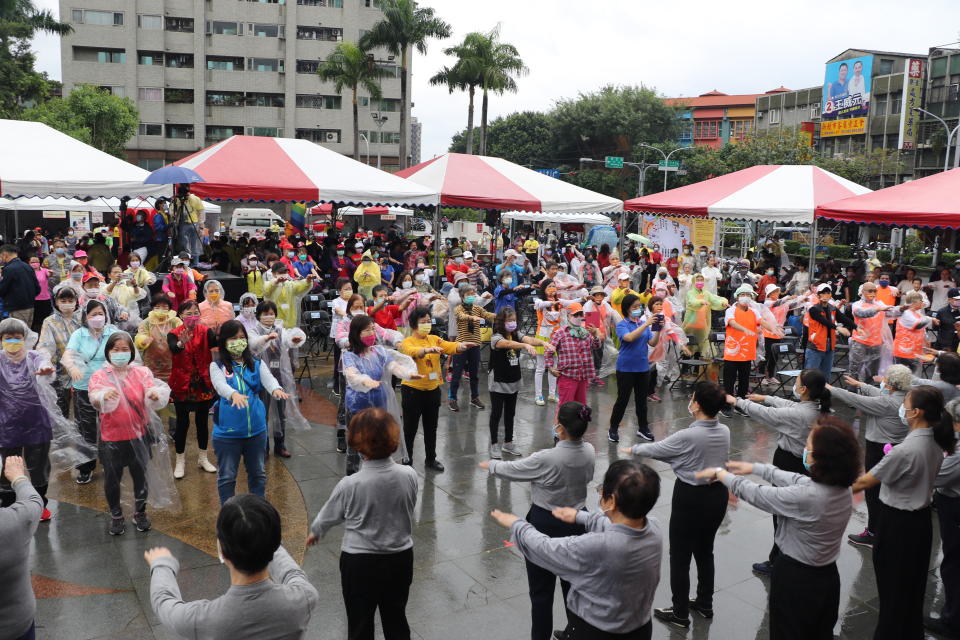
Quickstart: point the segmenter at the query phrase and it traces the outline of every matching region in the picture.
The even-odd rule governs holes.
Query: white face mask
[[[61,313],[66,314],[72,314],[76,309],[76,303],[68,302],[58,303],[57,306]]]
[[[255,307],[245,307],[241,309],[241,312],[244,316],[249,318],[254,316],[255,314]]]
[[[100,289],[95,287],[91,288],[85,289],[85,294],[89,297],[95,297],[99,295],[100,293]]]
[[[421,273],[416,275],[416,280],[421,283],[426,281],[427,280],[427,276],[425,274]]]
[[[406,280],[401,285],[403,289],[407,289],[411,287],[412,286],[412,282],[408,280]]]
[[[260,322],[266,326],[273,326],[276,320],[276,316],[274,315],[263,314],[260,318]]]
[[[750,296],[743,295],[745,296],[739,296],[738,301],[740,304],[745,306],[748,305],[751,300]]]
[[[130,262],[130,265],[129,265],[132,270],[136,270],[137,269],[141,266],[139,262]]]

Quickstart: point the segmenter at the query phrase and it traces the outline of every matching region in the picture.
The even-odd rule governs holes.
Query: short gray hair
[[[886,385],[893,390],[902,391],[908,390],[912,384],[913,380],[913,373],[911,369],[904,365],[898,364],[890,366],[887,370],[885,375],[886,381]]]
[[[945,404],[945,408],[955,423],[960,423],[960,397],[956,397]]]

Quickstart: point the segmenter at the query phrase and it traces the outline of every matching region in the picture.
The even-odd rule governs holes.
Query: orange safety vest
[[[560,328],[562,317],[562,310],[556,322],[549,321],[545,317],[544,310],[537,310],[538,324],[538,328],[536,337],[542,340],[549,342],[554,332]]]
[[[914,329],[908,329],[902,322],[902,318],[897,320],[896,333],[893,343],[893,355],[898,358],[913,359],[919,356],[925,343],[925,327],[919,324]]]
[[[749,335],[729,325],[726,326],[726,334],[724,348],[724,360],[731,361],[752,361],[756,359],[757,334],[756,334],[759,323],[757,316],[752,309],[743,310],[737,305],[734,311],[734,320],[741,326],[754,332],[754,335]]]
[[[878,284],[876,299],[889,306],[896,306],[896,298],[894,294],[894,288],[889,286],[887,287],[880,287]],[[892,324],[898,320],[895,318],[889,318],[887,323]]]
[[[806,298],[808,307],[814,305],[819,304],[819,298],[817,294],[809,294]],[[809,317],[808,313],[804,313],[802,319],[802,323],[804,327],[809,327]]]
[[[814,319],[810,315],[809,309],[807,313],[808,319],[808,344],[812,344],[816,350],[823,352],[833,350],[836,342],[835,330],[832,331]],[[833,307],[828,307],[828,312],[832,321],[836,324],[836,311]]]
[[[882,336],[884,316],[884,312],[879,312],[872,317],[866,318],[854,317],[856,328],[851,335],[851,339],[868,346],[879,346],[882,342]],[[869,309],[880,306],[873,303],[865,303],[860,306]]]

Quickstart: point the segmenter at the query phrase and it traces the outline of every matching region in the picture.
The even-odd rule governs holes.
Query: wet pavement
[[[468,407],[465,389],[461,391],[461,411],[455,414],[442,406],[438,437],[439,458],[446,464],[446,473],[424,472],[422,438],[418,436],[413,465],[422,476],[414,534],[415,573],[407,611],[413,638],[426,640],[529,639],[530,608],[523,559],[507,540],[507,532],[487,516],[493,507],[523,515],[530,507],[530,487],[490,478],[476,463],[488,459],[488,411]],[[100,473],[92,484],[78,488],[63,481],[59,503],[51,502],[54,520],[39,527],[31,558],[38,601],[38,638],[97,638],[162,639],[178,637],[160,626],[149,605],[149,577],[142,551],[154,546],[168,546],[181,561],[180,585],[185,599],[214,598],[229,587],[229,574],[216,558],[214,527],[216,507],[215,476],[198,471],[193,442],[188,449],[187,477],[178,483],[183,505],[178,513],[153,512],[154,530],[142,535],[129,526],[127,534],[113,539],[107,534]],[[329,372],[323,368],[315,380],[316,394],[307,393],[303,413],[316,422],[310,431],[289,435],[290,460],[268,460],[268,496],[283,514],[284,541],[320,592],[320,601],[312,617],[308,638],[345,639],[346,621],[341,595],[338,563],[341,528],[336,528],[316,547],[304,552],[305,525],[314,517],[344,472],[344,456],[336,452],[332,419],[335,399],[326,388]],[[750,564],[766,559],[774,534],[770,516],[742,502],[732,500],[716,540],[715,617],[709,621],[694,615],[690,630],[671,630],[654,620],[653,638],[767,638],[767,579],[753,575]],[[841,616],[834,633],[841,638],[870,639],[877,619],[876,585],[869,551],[845,544],[838,561],[841,579]],[[514,441],[525,454],[552,445],[553,403],[541,408],[533,403],[531,372],[525,372]],[[733,459],[769,462],[776,444],[773,430],[738,416],[724,421],[731,429]],[[616,385],[588,392],[595,419],[585,437],[597,448],[596,484],[610,463],[622,455],[605,437]],[[652,431],[658,440],[688,424],[686,392],[661,390],[662,402],[648,405]],[[667,527],[674,476],[666,464],[648,461],[662,476],[661,496],[653,513]],[[935,535],[927,592],[928,609],[938,611],[944,599],[938,574],[939,538]],[[655,606],[670,606],[668,548],[666,544]],[[859,495],[847,532],[863,530],[867,511]],[[621,429],[621,447],[634,443],[635,417],[629,412]],[[555,627],[561,628],[565,619],[559,588],[555,600]],[[596,507],[596,493],[589,491],[588,508]],[[851,412],[841,405],[838,415],[849,420]],[[488,404],[484,372],[481,398]],[[246,485],[241,474],[238,490]]]

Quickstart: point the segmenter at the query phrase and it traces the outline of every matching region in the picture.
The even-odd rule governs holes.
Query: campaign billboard
[[[867,116],[870,97],[873,56],[863,56],[829,63],[826,66],[821,113],[821,120],[835,120]]]

